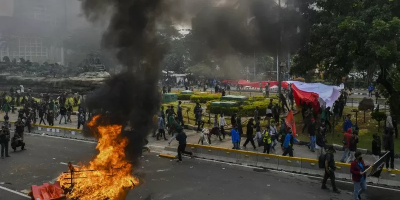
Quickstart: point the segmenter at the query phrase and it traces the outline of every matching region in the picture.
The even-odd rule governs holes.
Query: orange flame
[[[125,148],[128,143],[128,140],[120,135],[122,127],[121,125],[96,126],[96,122],[100,116],[95,116],[92,121],[87,125],[91,128],[95,128],[98,133],[98,143],[96,149],[100,151],[97,156],[86,166],[79,167],[74,170],[76,172],[65,173],[59,176],[58,180],[63,188],[70,188],[71,182],[71,173],[72,177],[73,189],[67,196],[69,198],[77,198],[81,200],[108,199],[124,199],[128,190],[139,184],[139,180],[135,177],[132,176],[133,166],[127,160],[124,153]]]

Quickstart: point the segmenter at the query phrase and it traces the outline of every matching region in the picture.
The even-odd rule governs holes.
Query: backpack
[[[319,168],[323,169],[321,168],[325,168],[326,154],[321,154],[318,159],[318,162]]]

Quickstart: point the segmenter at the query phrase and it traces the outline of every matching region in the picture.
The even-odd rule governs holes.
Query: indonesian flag
[[[290,110],[290,111],[286,117],[285,122],[286,126],[291,128],[292,129],[292,133],[294,137],[297,137],[296,130],[295,122],[292,110]]]

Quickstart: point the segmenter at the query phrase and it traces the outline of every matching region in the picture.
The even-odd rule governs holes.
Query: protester
[[[350,140],[353,135],[352,133],[352,129],[350,128],[346,131],[348,132],[345,132],[343,140],[343,146],[344,152],[341,159],[340,158],[340,162],[344,163],[348,157],[349,155]]]
[[[251,118],[248,123],[247,125],[246,140],[244,144],[243,145],[244,148],[246,148],[246,146],[250,141],[253,147],[255,151],[256,149],[256,147],[254,142],[253,137],[254,120],[255,119]]]
[[[237,127],[239,132],[239,145],[240,147],[241,138],[243,134],[243,128],[242,124],[241,115],[239,115],[241,114],[237,115],[236,120]]]
[[[376,132],[374,135],[373,133],[372,149],[372,154],[375,159],[375,161],[378,161],[381,155],[381,142],[380,138]]]
[[[187,137],[185,133],[182,131],[181,131],[177,134],[176,139],[179,143],[177,150],[178,154],[178,161],[176,161],[182,163],[182,154],[186,154],[192,156],[193,156],[193,153],[191,152],[186,151],[186,141]]]
[[[67,120],[66,116],[67,114],[67,110],[64,105],[61,105],[60,110],[60,115],[61,115],[59,123],[60,125],[63,118],[64,118],[64,123],[67,124]]]
[[[180,101],[178,102],[177,111],[177,116],[182,127],[184,127],[184,125],[183,114],[181,104],[183,103]]]
[[[319,156],[325,154],[326,142],[326,133],[325,135],[326,130],[323,123],[321,126],[318,130],[317,134],[316,135],[316,144],[317,154],[317,158],[319,158]]]
[[[157,139],[158,141],[160,136],[164,138],[164,140],[167,140],[165,133],[165,123],[162,117],[160,115],[158,118],[158,132],[156,140]]]
[[[383,136],[384,142],[383,141],[385,150],[389,152],[389,155],[387,156],[386,163],[386,168],[390,171],[394,169],[394,131],[390,127],[391,124],[389,123],[388,122],[389,119],[386,120],[387,124],[386,127],[385,132]],[[389,118],[391,116],[387,117]]]
[[[335,181],[335,171],[336,169],[334,157],[334,153],[336,153],[336,152],[333,146],[330,146],[328,149],[326,154],[325,155],[325,171],[323,179],[321,188],[324,189],[328,189],[326,185],[327,179],[329,178],[331,179],[331,183],[333,190],[333,192],[338,193],[340,193],[341,192],[337,189]]]
[[[348,163],[352,162],[355,158],[355,154],[357,149],[357,144],[359,141],[358,137],[353,131],[353,134],[349,141],[349,157],[348,157],[346,162]]]
[[[303,124],[302,133],[304,133],[304,132],[308,127],[310,125],[313,118],[312,116],[312,112],[311,105],[307,105],[307,108],[305,112],[304,113],[304,117]]]
[[[80,129],[81,124],[83,126],[85,123],[85,117],[83,112],[79,112],[78,115],[78,122],[77,129]]]
[[[69,105],[67,109],[67,122],[73,123],[72,122],[71,117],[73,110],[73,109],[72,105]]]
[[[257,105],[256,108],[254,112],[254,119],[257,124],[257,121],[260,121],[258,120],[259,112],[259,108]]]
[[[239,145],[240,141],[239,131],[237,127],[238,126],[234,126],[232,130],[231,131],[231,135],[233,146],[232,150],[233,149],[240,149]]]
[[[371,97],[372,97],[372,93],[374,89],[374,86],[372,85],[371,84],[368,88],[368,94],[369,92],[368,96]]]
[[[1,158],[4,159],[6,157],[10,157],[9,154],[8,148],[9,146],[10,137],[10,133],[7,126],[3,125],[1,130],[0,131],[0,136],[1,154]]]
[[[252,139],[255,141],[257,141],[259,147],[263,146],[262,145],[262,138],[263,140],[261,133],[260,117],[258,117],[258,119],[256,121],[255,125],[256,133],[254,138]]]
[[[355,157],[356,159],[353,160],[351,164],[350,171],[354,185],[354,200],[361,200],[361,193],[365,192],[367,188],[366,177],[366,172],[369,167],[369,166],[365,164],[362,158],[362,153],[360,152],[356,152]]]
[[[24,128],[25,126],[21,118],[18,118],[17,122],[15,124],[16,130],[16,132],[23,140],[24,136]]]
[[[271,146],[272,142],[271,135],[270,136],[269,130],[266,130],[262,138],[264,147],[263,153],[266,153],[266,151],[268,155],[269,154],[271,149],[272,149],[272,144]]]
[[[284,151],[285,152],[281,155],[286,156],[288,153],[290,157],[293,157],[293,148],[294,142],[298,141],[293,137],[292,130],[289,126],[288,131],[288,132],[285,137],[283,145]]]
[[[310,140],[309,144],[307,145],[312,152],[315,152],[315,143],[316,139],[315,132],[315,121],[316,120],[312,119],[311,123],[308,127],[308,131]]]
[[[169,146],[171,142],[176,138],[179,133],[183,132],[183,128],[180,125],[178,121],[180,120],[176,117],[172,122],[169,123],[171,123],[170,128],[172,132],[171,131],[172,135],[172,136],[168,142]]]
[[[224,115],[223,113],[220,115],[219,122],[220,131],[223,137],[224,140],[225,138],[225,132],[224,128],[227,124],[225,118],[224,119]]]
[[[49,126],[54,126],[54,113],[53,112],[49,112],[47,115],[47,119]],[[78,126],[79,128],[79,124],[78,122]]]
[[[276,124],[274,120],[273,121],[272,119],[271,124],[269,127],[269,133],[271,136],[272,146],[271,144],[271,149],[274,153],[276,150],[275,151],[275,146],[276,146],[278,142],[279,136],[277,129]]]
[[[342,129],[343,127],[343,133],[345,133],[348,129],[353,127],[353,125],[351,119],[351,114],[348,114],[346,119],[343,123]]]
[[[231,120],[230,120],[232,127],[236,127],[236,125],[237,121],[236,123],[237,113],[236,112],[231,115]]]

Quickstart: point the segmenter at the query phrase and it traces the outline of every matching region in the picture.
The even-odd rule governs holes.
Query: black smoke
[[[107,124],[121,124],[123,127],[122,134],[130,140],[126,150],[127,157],[133,162],[137,162],[137,158],[141,155],[145,139],[153,126],[153,117],[159,107],[160,101],[160,95],[157,87],[160,63],[168,47],[167,43],[161,41],[157,31],[159,25],[172,20],[172,16],[179,16],[175,13],[169,11],[169,0],[82,0],[82,6],[84,13],[88,20],[95,22],[101,20],[106,16],[110,16],[108,27],[103,35],[102,42],[103,47],[110,49],[116,52],[116,56],[119,62],[126,67],[126,71],[109,79],[103,86],[87,98],[86,105],[88,108],[101,114],[102,125]],[[167,26],[165,30],[171,30]]]

